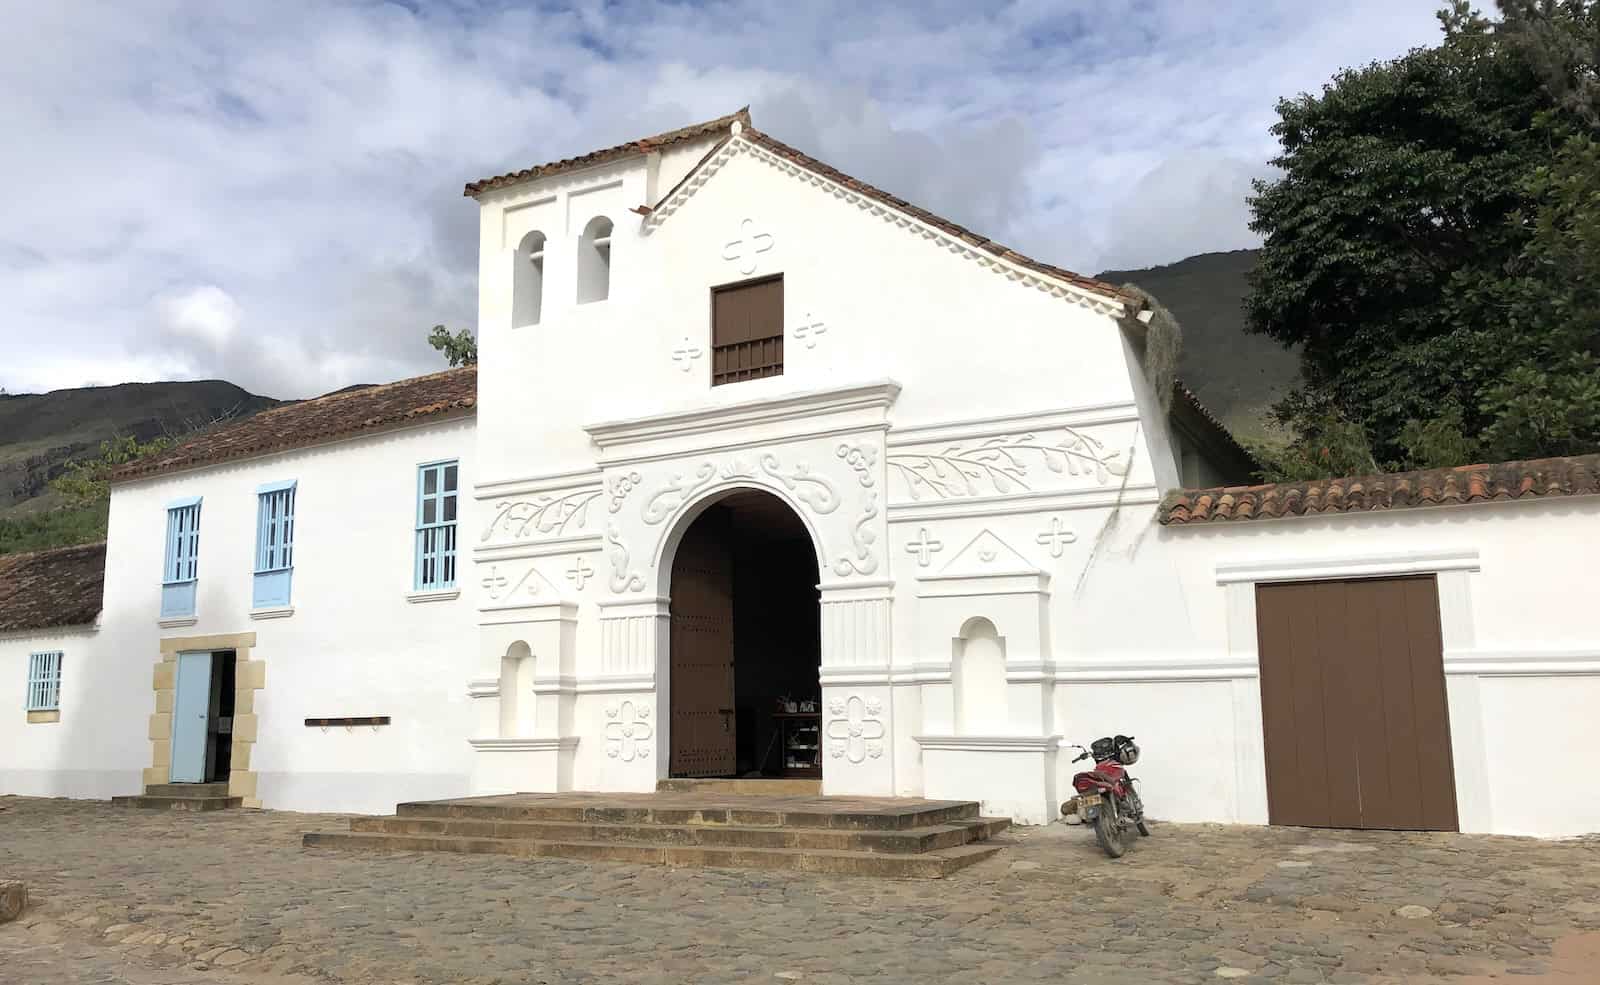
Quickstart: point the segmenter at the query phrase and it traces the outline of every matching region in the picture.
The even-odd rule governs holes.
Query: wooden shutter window
[[[716,385],[779,375],[783,373],[783,280],[780,276],[714,288],[712,294],[712,384]]]

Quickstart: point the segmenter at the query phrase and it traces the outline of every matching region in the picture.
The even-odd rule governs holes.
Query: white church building
[[[102,580],[82,576],[85,550],[0,560],[0,695],[1,794],[106,798],[173,783],[221,783],[247,807],[386,813],[400,801],[519,791],[650,791],[666,777],[819,777],[824,794],[966,799],[1022,823],[1048,823],[1070,791],[1072,744],[1119,732],[1138,737],[1144,801],[1156,819],[1565,835],[1600,830],[1600,786],[1578,780],[1600,766],[1600,634],[1587,547],[1600,540],[1600,456],[1244,489],[1254,463],[1187,391],[1151,372],[1144,354],[1160,320],[1140,295],[1030,259],[848,176],[756,130],[744,113],[466,186],[480,214],[479,365],[275,408],[126,467],[114,479]]]

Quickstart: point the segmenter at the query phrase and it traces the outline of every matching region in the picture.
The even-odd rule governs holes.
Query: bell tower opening
[[[778,497],[759,491],[738,491],[721,499],[692,520],[674,554],[670,587],[670,775],[674,777],[821,777],[819,570],[811,539],[801,519]]]

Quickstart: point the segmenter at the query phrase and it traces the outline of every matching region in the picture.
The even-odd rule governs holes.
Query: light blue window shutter
[[[450,461],[420,466],[418,472],[418,496],[414,585],[419,590],[442,590],[454,587],[456,579],[457,526],[459,471],[458,462]]]
[[[198,570],[198,558],[201,506],[201,498],[196,497],[168,503],[166,541],[163,565],[161,617],[184,617],[194,615]]]
[[[295,514],[297,483],[292,481],[265,484],[258,489],[258,510],[252,605],[256,608],[279,607],[290,605],[293,562]]]
[[[26,711],[42,711],[59,710],[62,658],[61,650],[30,653]]]

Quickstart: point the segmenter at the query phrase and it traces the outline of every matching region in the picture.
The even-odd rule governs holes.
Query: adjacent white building
[[[1156,818],[1565,834],[1600,829],[1600,792],[1564,781],[1568,760],[1527,755],[1530,738],[1592,759],[1597,735],[1584,710],[1600,698],[1600,630],[1582,605],[1582,544],[1600,532],[1595,458],[1413,476],[1413,489],[1365,482],[1178,492],[1247,478],[1249,458],[1183,389],[1151,375],[1142,354],[1157,325],[1137,295],[1027,258],[849,177],[755,130],[743,113],[467,187],[480,210],[480,366],[274,409],[127,470],[114,486],[102,613],[67,644],[42,636],[0,637],[0,669],[21,687],[36,646],[62,650],[59,721],[0,723],[0,792],[109,796],[157,784],[223,779],[248,806],[384,812],[406,799],[527,790],[649,790],[667,776],[819,776],[825,793],[973,799],[1027,824],[1049,821],[1070,789],[1072,744],[1119,731],[1139,738],[1145,800]]]

